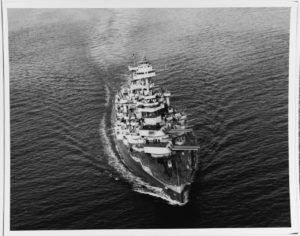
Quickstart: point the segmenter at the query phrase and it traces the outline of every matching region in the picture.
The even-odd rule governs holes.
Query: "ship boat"
[[[156,86],[153,80],[156,76],[156,72],[149,61],[144,57],[137,65],[128,67],[130,74],[115,96],[112,115],[113,119],[114,138],[115,144],[121,160],[130,171],[152,186],[162,189],[167,196],[179,205],[183,205],[188,202],[189,190],[197,169],[198,159],[198,146],[192,129],[187,128],[187,116],[183,111],[179,111],[170,104],[171,93],[167,90]]]

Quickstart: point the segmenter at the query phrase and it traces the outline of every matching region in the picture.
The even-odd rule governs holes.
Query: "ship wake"
[[[183,203],[176,201],[172,199],[164,192],[162,188],[155,187],[144,181],[140,177],[136,176],[131,172],[127,168],[120,159],[116,149],[114,151],[114,144],[113,140],[108,136],[112,135],[113,130],[108,126],[112,121],[108,119],[111,107],[112,99],[111,92],[108,86],[105,85],[106,94],[106,98],[105,107],[107,107],[106,112],[104,113],[100,123],[99,132],[106,156],[107,154],[108,164],[116,170],[121,176],[124,179],[132,185],[133,191],[144,194],[160,198],[166,201],[171,205],[177,205],[181,206],[186,204],[187,201]]]

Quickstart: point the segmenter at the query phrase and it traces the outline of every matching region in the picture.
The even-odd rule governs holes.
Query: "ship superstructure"
[[[189,186],[193,179],[197,166],[197,151],[199,148],[196,143],[192,130],[187,128],[187,118],[186,114],[175,109],[170,103],[171,92],[156,86],[153,81],[156,73],[147,59],[143,58],[141,62],[136,66],[129,66],[130,76],[115,96],[114,111],[114,130],[116,146],[121,158],[126,166],[137,175],[152,185],[163,189],[166,194],[172,199],[182,204],[187,202]]]

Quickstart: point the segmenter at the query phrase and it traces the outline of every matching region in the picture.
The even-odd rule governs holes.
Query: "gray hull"
[[[152,186],[161,188],[164,192],[167,195],[173,200],[181,204],[187,203],[188,199],[190,183],[187,183],[181,192],[179,193],[169,188],[168,188],[167,184],[164,183],[151,175],[144,170],[141,164],[133,159],[127,146],[124,145],[123,142],[115,140],[117,151],[119,152],[120,158],[126,167],[135,175],[141,178]]]

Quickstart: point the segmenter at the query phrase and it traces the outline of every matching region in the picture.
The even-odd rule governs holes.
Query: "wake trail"
[[[111,93],[109,87],[108,88],[107,84],[105,84],[105,90],[106,94],[105,99],[105,107],[108,107],[110,105]]]

